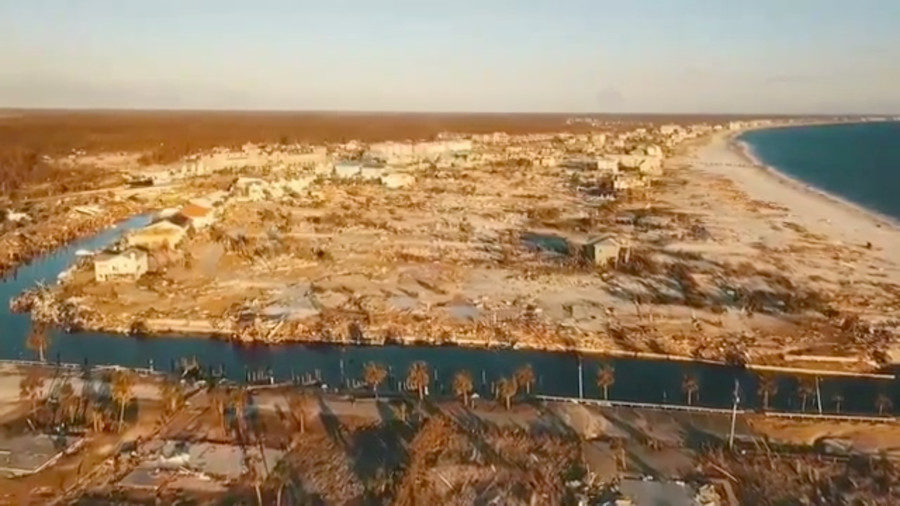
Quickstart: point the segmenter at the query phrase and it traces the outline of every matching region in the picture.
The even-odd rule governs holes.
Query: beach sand
[[[769,202],[787,209],[791,219],[813,232],[823,234],[835,240],[860,245],[872,242],[873,250],[882,252],[887,259],[895,263],[900,261],[900,226],[890,218],[882,216],[808,186],[760,163],[747,153],[741,142],[735,139],[741,132],[722,132],[714,136],[707,145],[697,151],[698,164],[707,172],[729,178],[751,198]]]

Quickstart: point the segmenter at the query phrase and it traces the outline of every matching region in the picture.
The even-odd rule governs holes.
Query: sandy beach
[[[713,136],[708,144],[697,151],[697,157],[704,170],[731,179],[751,198],[773,203],[789,210],[790,217],[811,231],[824,234],[835,240],[860,245],[871,242],[874,250],[883,252],[885,257],[893,262],[900,260],[900,226],[893,220],[811,187],[759,162],[748,153],[745,145],[736,139],[742,132],[722,132]]]

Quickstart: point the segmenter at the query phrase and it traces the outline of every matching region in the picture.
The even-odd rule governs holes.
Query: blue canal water
[[[596,399],[601,395],[595,380],[600,365],[608,363],[615,367],[615,382],[610,391],[610,399],[683,404],[685,397],[680,385],[685,374],[693,375],[699,382],[698,404],[713,407],[730,407],[735,379],[740,385],[742,407],[758,407],[757,376],[742,368],[684,362],[588,356],[580,358],[574,354],[515,350],[493,350],[421,346],[348,346],[292,344],[248,346],[210,338],[194,337],[135,337],[86,332],[74,334],[54,331],[47,353],[49,361],[96,365],[114,364],[131,367],[147,367],[152,363],[158,369],[167,370],[182,357],[196,357],[201,364],[210,368],[224,368],[225,376],[238,381],[245,380],[248,371],[270,370],[278,381],[319,370],[324,381],[331,386],[346,385],[349,379],[359,379],[365,362],[373,361],[385,364],[391,372],[386,390],[395,390],[413,361],[425,360],[433,370],[432,394],[449,394],[450,380],[454,372],[464,369],[470,371],[481,395],[490,396],[491,383],[530,363],[537,376],[535,392],[548,395],[578,396],[578,374],[581,361],[584,395]],[[123,231],[146,224],[148,219],[140,215],[94,237],[76,242],[19,269],[17,273],[0,282],[0,359],[36,359],[35,354],[24,346],[29,326],[29,315],[9,313],[8,300],[38,282],[55,282],[57,274],[73,262],[78,249],[97,249],[117,239]],[[873,413],[876,396],[881,392],[891,394],[895,406],[900,405],[897,382],[888,380],[832,377],[821,380],[822,405],[826,411],[833,411],[832,396],[843,395],[842,412]],[[796,377],[780,377],[772,408],[784,410],[798,410],[800,406]],[[808,412],[814,408],[815,397],[807,402]]]
[[[739,136],[739,140],[746,142],[758,160],[793,178],[810,185],[820,190],[900,221],[900,129],[900,122],[870,122],[863,123],[808,126],[750,131]]]

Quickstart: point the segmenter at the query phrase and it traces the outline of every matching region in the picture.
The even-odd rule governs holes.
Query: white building
[[[94,260],[95,281],[104,282],[112,280],[130,280],[135,281],[148,271],[148,256],[145,251],[135,248],[130,248],[121,253],[115,254],[110,254],[106,253],[97,255]]]
[[[335,176],[339,178],[352,178],[357,176],[361,173],[362,165],[360,162],[350,161],[346,161],[335,164],[334,171]]]
[[[183,239],[186,234],[186,229],[166,219],[164,219],[141,229],[132,232],[128,235],[127,242],[129,246],[135,246],[150,249],[162,247],[174,248]]]
[[[412,175],[404,173],[389,173],[381,176],[380,180],[383,185],[388,188],[393,189],[405,188],[415,183],[415,179]]]
[[[620,245],[612,236],[605,235],[589,240],[582,246],[582,253],[586,259],[595,265],[599,265],[604,264],[611,259],[616,259],[618,256]]]

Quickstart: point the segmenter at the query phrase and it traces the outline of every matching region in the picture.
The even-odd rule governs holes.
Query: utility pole
[[[733,450],[734,435],[735,431],[737,408],[739,401],[739,383],[736,377],[735,380],[733,398],[734,399],[733,406],[731,421],[730,433],[729,440],[729,448]]]
[[[579,399],[584,399],[583,390],[583,366],[582,357],[578,354],[578,383]]]

